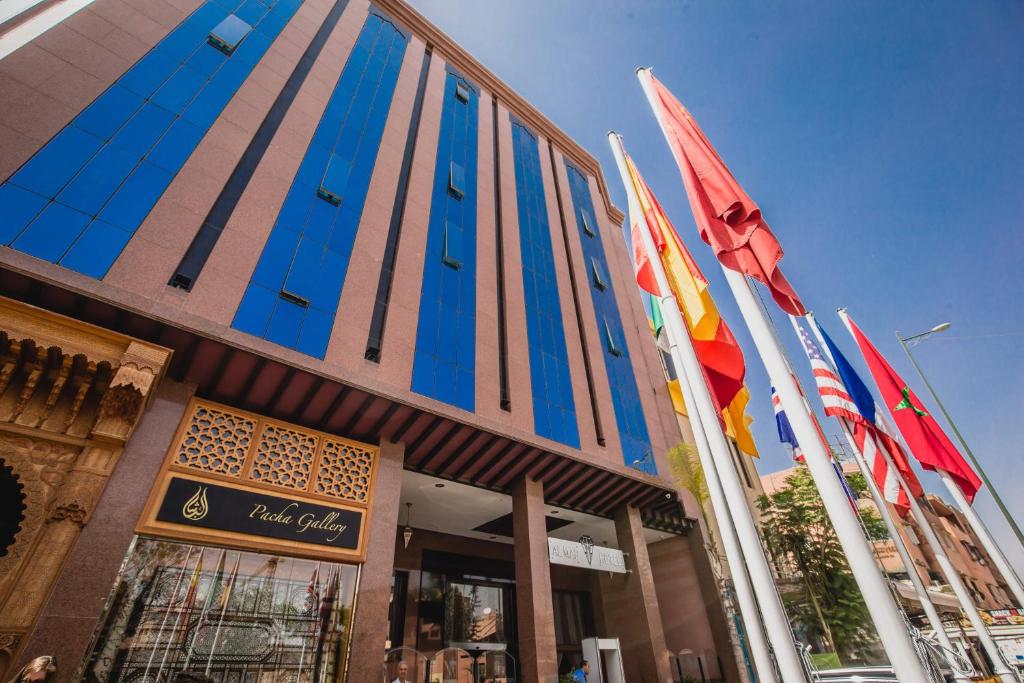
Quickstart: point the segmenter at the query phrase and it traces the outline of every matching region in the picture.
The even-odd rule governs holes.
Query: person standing
[[[571,673],[574,683],[587,683],[589,672],[589,664],[587,660],[583,660],[580,666]]]
[[[397,676],[392,683],[411,683],[411,682],[408,676],[409,672],[409,668],[407,662],[403,660],[399,662],[397,669]]]

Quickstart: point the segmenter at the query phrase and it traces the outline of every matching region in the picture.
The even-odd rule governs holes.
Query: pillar
[[[627,575],[601,576],[601,592],[605,619],[610,636],[619,638],[626,680],[641,683],[663,683],[673,681],[656,591],[639,509],[625,504],[617,510],[614,521],[619,548],[626,554]]]
[[[395,554],[396,532],[398,526],[405,444],[383,441],[381,445],[369,518],[367,553],[361,571],[354,617],[349,665],[348,683],[377,683],[381,682],[388,631],[388,619]]]
[[[513,486],[512,493],[516,588],[516,602],[519,644],[519,662],[522,680],[528,683],[557,683],[557,657],[551,582],[548,555],[543,483],[524,477]]]

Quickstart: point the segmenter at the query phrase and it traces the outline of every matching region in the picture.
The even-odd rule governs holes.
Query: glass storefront
[[[173,682],[180,672],[188,672],[218,683],[313,682],[335,680],[344,670],[357,572],[356,566],[138,538],[126,561],[110,599],[103,622],[85,666],[85,681],[148,683]]]

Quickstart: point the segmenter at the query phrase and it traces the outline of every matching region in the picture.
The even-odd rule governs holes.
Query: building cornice
[[[374,0],[375,4],[393,17],[448,61],[454,64],[481,87],[492,93],[499,102],[557,146],[562,153],[574,163],[597,180],[609,219],[617,225],[621,225],[624,218],[624,212],[612,204],[600,165],[594,157],[524,98],[488,69],[467,51],[403,0]]]

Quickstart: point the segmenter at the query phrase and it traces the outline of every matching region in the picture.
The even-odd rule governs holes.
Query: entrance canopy
[[[422,529],[500,543],[512,544],[512,497],[503,493],[486,490],[456,482],[448,482],[421,473],[406,471],[403,476],[399,522],[401,526],[405,525],[408,511],[410,525],[415,529]],[[614,524],[612,519],[550,505],[545,515],[548,537],[573,541],[588,535],[596,545],[618,548]],[[647,544],[663,540],[671,536],[668,532],[645,527],[644,534]],[[412,508],[407,508],[406,503],[412,503]]]

